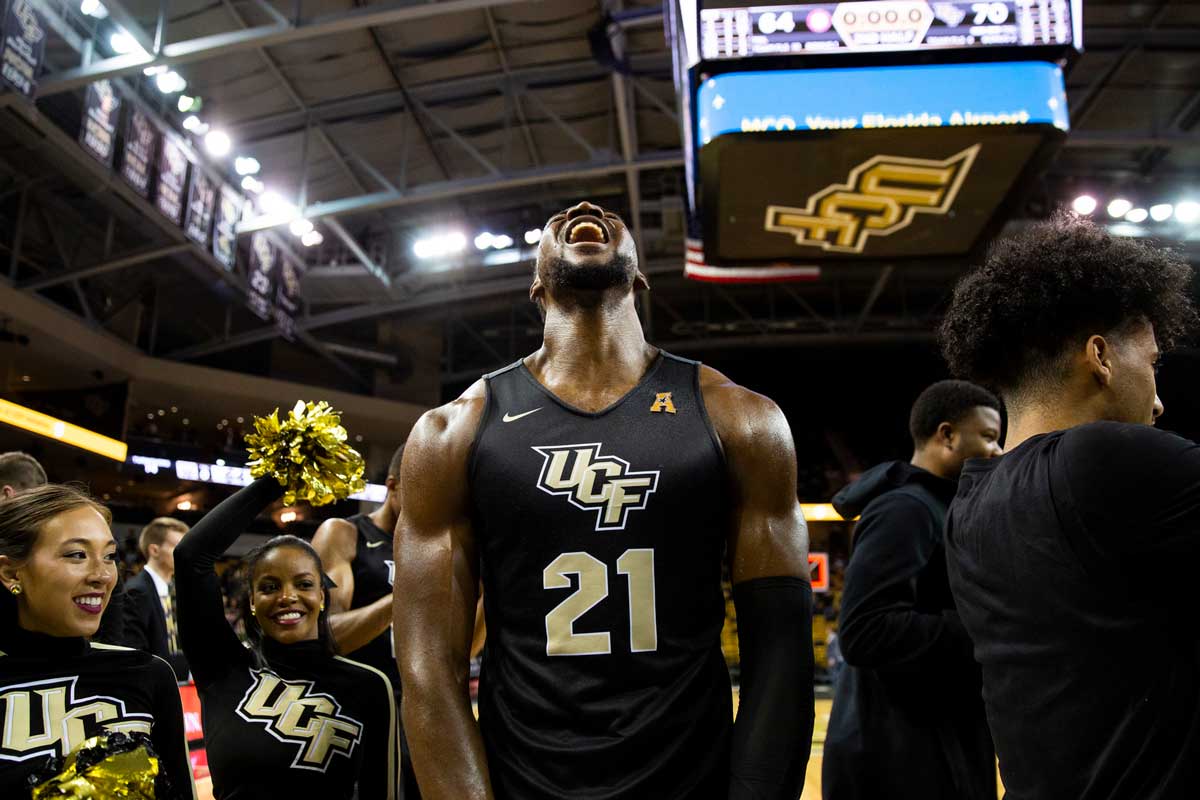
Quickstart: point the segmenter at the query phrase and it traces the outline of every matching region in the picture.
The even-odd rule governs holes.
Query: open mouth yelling
[[[73,601],[78,608],[86,613],[93,615],[98,615],[102,613],[104,605],[103,602],[103,594],[88,594],[74,597]]]
[[[609,240],[609,234],[603,222],[595,217],[584,216],[575,219],[568,223],[564,236],[564,240],[568,245],[585,244],[606,244]]]

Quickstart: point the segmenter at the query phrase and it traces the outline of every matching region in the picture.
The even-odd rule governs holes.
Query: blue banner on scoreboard
[[[703,82],[696,93],[698,146],[727,133],[820,130],[856,130],[974,126],[1017,126],[1046,123],[1065,131],[1070,129],[1063,73],[1057,65],[1043,62],[1013,62],[721,73]]]

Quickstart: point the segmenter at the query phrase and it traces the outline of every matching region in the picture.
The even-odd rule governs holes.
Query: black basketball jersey
[[[346,520],[355,525],[357,532],[357,550],[351,565],[354,582],[354,588],[350,608],[354,609],[366,606],[392,593],[394,578],[393,536],[376,525],[366,513],[350,517]],[[360,648],[346,655],[350,658],[374,667],[387,675],[398,696],[400,689],[400,678],[394,654],[394,637],[392,625],[388,629]]]
[[[698,363],[661,353],[636,388],[609,408],[594,414],[572,408],[541,385],[521,362],[486,377],[487,399],[470,466],[473,524],[480,550],[488,635],[480,683],[480,722],[497,798],[692,798],[725,795],[732,718],[730,681],[719,643],[724,614],[721,569],[730,514],[723,457],[700,397]]]

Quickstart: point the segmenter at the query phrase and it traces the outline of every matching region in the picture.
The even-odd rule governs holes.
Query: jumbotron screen
[[[707,61],[764,56],[809,55],[833,52],[869,52],[1002,47],[1081,46],[1081,0],[868,0],[857,2],[789,4],[768,2],[752,6],[730,6],[718,0],[704,3],[699,11],[700,56]]]
[[[1047,62],[983,63],[721,73],[703,81],[696,93],[699,210],[704,254],[709,265],[762,265],[961,256],[972,251],[1046,143],[1060,140],[1069,126],[1062,69]]]

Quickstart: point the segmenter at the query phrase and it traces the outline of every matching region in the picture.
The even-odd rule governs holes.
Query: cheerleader
[[[392,800],[398,783],[395,710],[391,684],[382,672],[336,655],[327,610],[329,582],[317,553],[301,538],[279,535],[252,551],[245,559],[249,593],[241,607],[249,646],[243,646],[226,620],[214,563],[260,513],[284,493],[276,478],[263,476],[218,505],[192,529],[175,550],[177,609],[182,645],[200,695],[209,767],[217,800],[272,797],[357,798],[364,800]]]
[[[152,654],[88,641],[96,632],[117,580],[117,557],[109,510],[73,488],[53,484],[27,490],[0,503],[0,621],[0,798],[29,798],[35,784],[56,776],[64,759],[93,737],[101,737],[100,749],[111,733],[148,734],[166,782],[149,777],[151,795],[158,798],[194,798],[177,680],[168,664]]]

